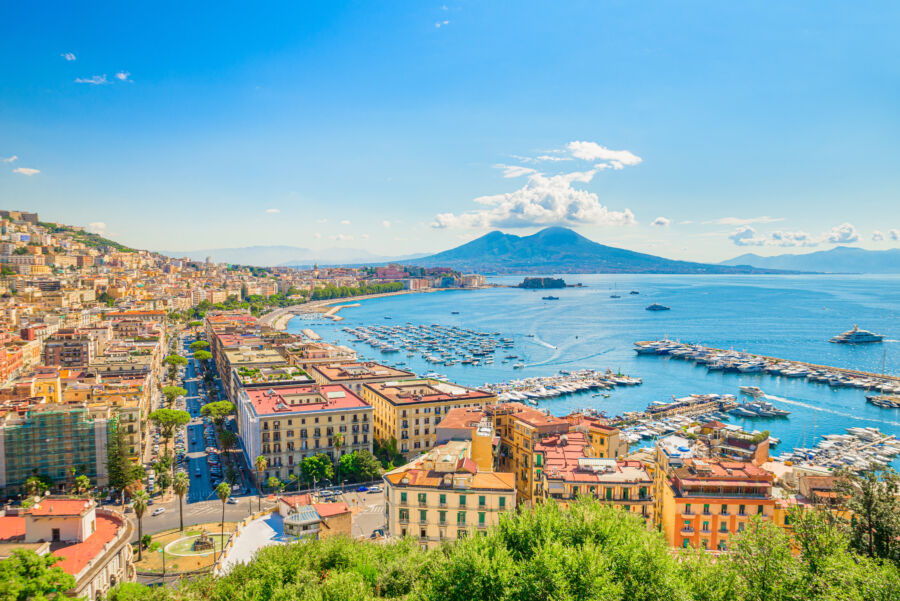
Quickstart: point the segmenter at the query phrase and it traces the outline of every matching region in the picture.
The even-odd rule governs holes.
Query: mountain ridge
[[[769,257],[765,257],[752,253],[747,253],[718,264],[731,266],[747,265],[759,268],[779,269],[828,273],[864,273],[883,274],[900,273],[900,249],[873,250],[844,246],[838,246],[832,249],[815,251],[808,253],[786,253]]]
[[[415,259],[415,264],[424,267],[448,267],[463,271],[490,273],[669,273],[699,274],[782,273],[778,270],[741,266],[717,265],[686,261],[679,261],[600,244],[564,227],[549,227],[527,237],[509,234],[496,230],[460,246],[432,255]]]

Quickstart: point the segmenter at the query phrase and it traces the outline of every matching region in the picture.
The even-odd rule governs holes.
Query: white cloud
[[[18,159],[18,155],[13,155],[13,156],[5,158],[0,159],[2,162],[6,163],[10,163],[14,162]]]
[[[107,227],[106,222],[95,222],[89,223],[87,230],[92,233],[102,235],[105,231]]]
[[[341,220],[341,225],[349,225],[352,223],[348,220]]]
[[[318,224],[323,224],[327,223],[327,219],[323,218],[316,220],[317,225]]]
[[[494,168],[504,170],[503,177],[506,178],[515,178],[532,174],[537,172],[535,169],[523,166],[499,164],[495,164]]]
[[[490,208],[455,215],[451,213],[438,214],[431,226],[435,228],[466,228],[521,227],[560,225],[630,225],[635,223],[634,215],[630,210],[612,211],[600,203],[597,194],[572,187],[574,182],[585,183],[592,181],[595,170],[584,172],[576,172],[553,176],[536,173],[530,176],[525,186],[513,192],[476,198],[475,202]]]
[[[552,162],[569,161],[573,159],[571,157],[557,156],[546,154],[537,156],[534,160],[541,161],[548,161]]]
[[[774,231],[769,236],[771,245],[786,247],[809,246],[815,246],[819,244],[819,240],[816,239],[808,233],[803,231]]]
[[[613,167],[619,169],[623,166],[631,166],[636,165],[642,162],[641,158],[626,150],[612,150],[593,142],[578,141],[574,141],[567,144],[566,147],[575,158],[590,161],[609,161]]]
[[[40,170],[32,168],[20,167],[13,170],[14,173],[16,173],[28,176],[32,176],[36,174],[40,173]]]
[[[115,77],[119,80],[124,82],[125,81],[129,81],[129,79],[130,73],[126,71],[120,71],[115,74]]]
[[[650,225],[653,226],[667,227],[671,224],[671,220],[667,218],[660,216],[653,220]]]
[[[391,226],[391,222],[388,220],[383,220],[382,222],[382,226],[385,228],[390,228]]]
[[[842,244],[858,242],[859,238],[858,232],[852,224],[848,223],[844,223],[834,227],[825,235],[828,242],[836,244]]]
[[[900,230],[896,229],[892,229],[888,231],[888,235],[890,239],[896,241],[900,240]]]
[[[768,216],[759,216],[761,217],[748,218],[728,217],[702,222],[705,224],[730,225],[739,226],[748,225],[756,223],[771,223],[783,221],[785,218],[775,218]]]
[[[766,237],[764,236],[757,235],[755,229],[749,226],[743,226],[731,233],[728,237],[736,246],[763,246],[766,242]]]
[[[74,83],[82,83],[96,85],[108,84],[106,73],[102,75],[95,75],[89,78],[76,78]]]
[[[76,59],[75,53],[67,52],[66,53],[62,53],[61,56],[67,61],[75,61]]]
[[[679,222],[680,225],[687,225],[692,224],[695,222],[691,220],[684,220]]]
[[[872,240],[877,242],[882,241],[886,238],[885,237],[884,233],[878,230],[874,230],[872,234]]]
[[[449,24],[449,20],[442,20],[444,21],[435,22],[435,26],[436,28],[440,28]]]
[[[348,241],[353,239],[353,236],[344,234],[336,234],[329,237],[333,240],[340,241]]]
[[[270,208],[265,210],[265,212],[271,214],[276,214],[280,213],[280,209],[276,208]]]

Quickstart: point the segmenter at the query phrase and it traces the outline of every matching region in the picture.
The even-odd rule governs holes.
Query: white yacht
[[[754,386],[740,386],[740,391],[744,394],[753,397],[759,397],[766,396],[764,392],[761,388]]]
[[[860,330],[856,324],[852,329],[831,338],[829,342],[838,343],[852,344],[869,343],[882,342],[885,336],[865,330]]]

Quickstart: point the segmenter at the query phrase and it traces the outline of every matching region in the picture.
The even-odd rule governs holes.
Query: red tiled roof
[[[317,512],[322,518],[326,518],[350,512],[349,505],[345,502],[334,502],[332,503],[319,503],[314,505],[314,507]]]
[[[109,518],[97,515],[96,520],[96,528],[93,534],[82,542],[64,546],[53,551],[53,555],[62,558],[56,565],[71,575],[76,575],[82,571],[87,564],[101,553],[104,546],[115,538],[119,527],[118,523]]]
[[[245,389],[257,415],[266,415],[327,410],[341,410],[370,407],[370,406],[344,386],[338,385],[319,386],[315,385],[299,385],[267,388]],[[317,395],[320,402],[305,402],[301,404],[290,404],[289,398],[301,395]]]
[[[299,495],[295,495],[285,496],[280,497],[280,501],[285,502],[288,506],[292,507],[296,507],[311,504],[311,496],[308,494],[303,494]]]
[[[10,516],[0,516],[0,541],[7,542],[24,537],[25,533],[25,519],[21,516]]]

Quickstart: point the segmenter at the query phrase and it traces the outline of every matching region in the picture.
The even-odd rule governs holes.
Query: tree
[[[210,418],[219,429],[224,422],[225,418],[235,413],[235,405],[229,401],[218,401],[204,405],[201,410],[201,415],[210,417]]]
[[[151,413],[149,417],[160,429],[165,441],[165,448],[168,449],[169,441],[172,437],[176,429],[184,426],[191,421],[191,415],[185,411],[166,408],[161,408]],[[174,474],[174,461],[172,467]]]
[[[216,493],[222,504],[221,533],[220,540],[222,547],[222,553],[224,553],[224,528],[225,506],[227,501],[230,496],[231,490],[230,486],[225,482],[220,482],[216,489]]]
[[[73,486],[73,490],[75,494],[82,495],[88,493],[92,487],[90,479],[86,475],[82,474],[75,478]]]
[[[744,599],[755,601],[778,601],[791,598],[791,592],[796,590],[800,583],[799,564],[791,552],[789,539],[782,529],[773,523],[758,516],[753,516],[749,522],[746,530],[732,539],[732,547],[728,559],[734,567],[740,583]]]
[[[203,340],[198,340],[188,345],[191,351],[203,350],[208,349],[210,345],[207,341]]]
[[[283,489],[284,484],[280,479],[275,476],[270,476],[267,481],[267,487],[272,491],[279,492]]]
[[[193,358],[198,361],[207,361],[212,358],[212,354],[205,350],[198,350],[193,353]]]
[[[177,472],[174,477],[173,482],[173,491],[179,500],[179,530],[184,531],[183,520],[183,499],[189,489],[189,476],[184,472]]]
[[[340,450],[343,446],[344,442],[344,437],[342,433],[336,432],[332,438],[332,445],[335,451],[335,464],[337,476],[336,477],[336,482],[340,482],[340,460],[341,456],[340,454]]]
[[[133,509],[137,518],[138,524],[139,534],[138,538],[139,542],[138,548],[139,552],[139,561],[142,560],[142,553],[143,543],[142,539],[143,535],[142,528],[142,518],[148,506],[149,496],[146,491],[140,490],[132,493],[132,499]]]
[[[318,453],[312,456],[304,458],[301,462],[301,468],[305,481],[309,483],[316,482],[320,482],[333,476],[333,467],[332,460],[326,455],[322,453]]]
[[[171,354],[165,358],[165,362],[170,366],[174,367],[185,366],[188,364],[188,359],[180,355],[176,354]]]
[[[349,481],[362,482],[375,480],[381,477],[382,471],[381,465],[374,455],[367,450],[362,450],[346,454],[340,457],[339,461],[341,472]]]
[[[27,478],[24,484],[24,489],[27,495],[33,497],[42,496],[50,487],[52,483],[48,477],[40,475],[34,475],[28,478]]]
[[[219,441],[222,449],[226,454],[237,445],[238,439],[237,435],[233,431],[225,429],[221,432],[219,436]]]
[[[238,471],[230,462],[225,469],[224,474],[224,478],[227,483],[231,486],[235,485],[239,476]]]
[[[31,550],[12,550],[10,557],[0,562],[0,599],[7,601],[44,601],[56,599],[67,599],[65,592],[75,587],[76,579],[55,564],[62,559],[52,554],[40,555]]]
[[[168,404],[170,405],[174,402],[177,397],[183,396],[187,394],[187,390],[181,387],[175,386],[165,386],[162,388],[162,392],[165,397]]]
[[[257,478],[258,498],[258,511],[261,511],[261,499],[262,495],[261,484],[261,475],[267,468],[267,459],[261,455],[256,457],[254,464]]]
[[[900,483],[900,475],[890,467],[879,473],[873,469],[866,470],[857,475],[846,471],[839,474],[835,488],[845,508],[853,517],[850,524],[850,536],[851,546],[859,552],[874,557],[888,559],[900,564]]]

